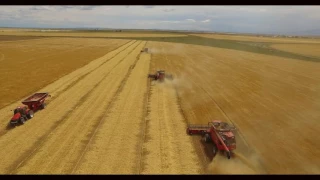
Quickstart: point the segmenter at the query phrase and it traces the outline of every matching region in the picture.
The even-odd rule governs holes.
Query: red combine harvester
[[[152,78],[154,80],[160,80],[158,81],[163,82],[166,77],[167,79],[172,80],[173,78],[174,77],[170,74],[166,74],[164,70],[159,70],[154,74],[150,74],[149,73],[148,78]]]
[[[141,50],[141,52],[145,52],[148,53],[148,48],[143,48],[145,49]]]
[[[25,105],[22,105],[13,110],[14,112],[14,114],[10,121],[10,125],[14,126],[19,124],[24,124],[26,120],[30,119],[34,116],[34,112],[35,112],[41,109],[44,109],[46,105],[44,101],[49,95],[49,97],[51,96],[47,93],[36,93],[34,94],[23,101],[21,103]]]
[[[215,121],[207,123],[209,124],[207,125],[188,125],[187,130],[187,134],[191,135],[195,134],[204,136],[204,141],[208,143],[213,143],[213,155],[215,156],[218,150],[223,151],[225,152],[228,159],[232,158],[231,157],[232,151],[236,149],[236,142],[235,137],[232,131],[236,130],[236,128],[229,125],[228,123],[215,120]]]

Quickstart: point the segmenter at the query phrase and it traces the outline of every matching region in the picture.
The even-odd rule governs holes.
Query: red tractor
[[[12,118],[11,119],[9,124],[13,126],[20,124],[24,124],[26,120],[30,119],[34,116],[34,112],[35,112],[41,109],[44,109],[46,105],[44,101],[49,95],[49,97],[51,96],[47,93],[36,93],[34,94],[23,101],[21,103],[25,105],[22,105],[13,110],[14,114]]]
[[[152,78],[154,80],[160,80],[158,81],[163,82],[165,78],[171,80],[173,79],[173,76],[170,74],[166,74],[164,70],[159,70],[154,74],[150,74],[149,73],[148,78]]]
[[[228,123],[215,120],[213,122],[209,122],[208,125],[188,125],[187,130],[187,134],[191,135],[193,134],[200,135],[204,136],[204,141],[207,143],[213,143],[213,155],[215,156],[218,150],[223,151],[225,152],[228,159],[232,158],[231,157],[232,151],[236,149],[236,140],[233,132],[232,131],[236,130],[235,127],[230,126]]]

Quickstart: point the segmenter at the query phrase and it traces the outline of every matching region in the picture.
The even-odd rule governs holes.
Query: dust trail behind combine
[[[153,52],[154,58],[154,68],[160,68],[164,69],[169,73],[173,73],[174,77],[172,84],[175,86],[180,103],[181,108],[187,122],[193,124],[204,124],[215,119],[219,119],[231,123],[229,118],[225,114],[224,107],[220,107],[220,103],[216,103],[217,99],[213,97],[212,89],[208,87],[209,83],[207,78],[201,78],[204,77],[210,77],[210,74],[205,76],[201,75],[204,66],[200,62],[196,62],[186,54],[185,50],[180,45],[174,44],[166,44],[170,46],[168,49],[165,45],[164,49],[161,44],[154,43],[150,49],[151,53]],[[237,140],[237,146],[236,157],[231,160],[226,159],[226,157],[222,155],[217,155],[211,163],[213,155],[211,146],[201,142],[199,137],[191,137],[197,150],[196,151],[200,159],[203,159],[203,166],[207,167],[205,173],[222,174],[237,174],[241,173],[250,174],[258,174],[265,173],[258,160],[258,155],[253,151],[254,147],[249,147],[248,145],[239,132],[235,133]],[[225,169],[224,166],[226,167],[230,166],[230,168]],[[205,71],[206,73],[211,71]],[[260,168],[254,168],[255,166]]]
[[[243,156],[239,154],[235,154],[235,155],[236,156],[229,160],[223,155],[219,153],[220,154],[217,154],[213,160],[208,166],[206,170],[207,174],[261,174],[262,172],[260,168],[259,167],[258,162],[255,158],[255,157],[246,158]],[[255,161],[255,165],[251,163]]]
[[[265,174],[266,172],[262,164],[261,159],[256,153],[253,147],[249,147],[238,133],[239,132],[235,132],[236,137],[238,140],[238,149],[240,150],[234,152],[234,155],[232,159],[228,160],[224,154],[218,153],[212,160],[212,154],[210,154],[213,148],[205,143],[201,143],[201,137],[193,137],[196,143],[195,142],[196,147],[200,147],[198,145],[207,152],[203,152],[203,154],[207,154],[208,158],[207,159],[207,164],[205,169],[205,173],[210,174]],[[170,83],[179,88],[179,94],[182,95],[188,88],[192,89],[192,84],[189,84],[187,79],[183,75],[176,78]],[[201,103],[193,101],[193,103]]]

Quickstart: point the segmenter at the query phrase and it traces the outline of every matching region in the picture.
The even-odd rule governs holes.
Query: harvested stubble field
[[[34,118],[24,125],[11,129],[6,127],[8,120],[12,115],[11,111],[19,102],[14,103],[0,110],[2,115],[0,120],[1,124],[0,143],[3,147],[0,156],[2,160],[0,167],[0,173],[4,174],[75,174],[79,173],[110,174],[136,174],[173,173],[193,174],[202,172],[201,164],[191,142],[191,138],[180,132],[185,130],[185,123],[173,94],[164,88],[156,87],[160,94],[150,94],[150,86],[147,76],[149,71],[150,55],[139,52],[146,46],[146,41],[130,41],[116,49],[63,77],[42,89],[37,91],[50,92],[52,96],[46,109],[36,113]],[[181,144],[174,135],[178,135],[185,141]],[[163,115],[163,112],[167,112],[163,118],[159,119],[158,115]],[[162,159],[158,162],[158,152]],[[160,129],[160,138],[158,133]]]
[[[65,44],[77,48],[84,44],[93,48],[83,53],[85,47],[73,55],[84,53],[73,61],[87,61],[87,65],[79,65],[70,73],[41,89],[45,84],[30,84],[31,90],[23,96],[38,92],[47,91],[52,95],[45,110],[37,112],[34,118],[24,125],[11,129],[6,127],[12,115],[11,109],[21,103],[18,101],[0,109],[0,146],[3,147],[1,153],[0,173],[17,174],[152,174],[251,173],[319,173],[320,162],[319,139],[316,133],[319,128],[319,120],[320,64],[315,61],[308,61],[237,50],[197,45],[137,40],[114,40],[74,38],[48,38],[40,40],[22,40],[10,49],[20,48],[22,52],[29,48],[20,44],[36,44],[39,49],[36,57],[46,53],[51,54],[65,48]],[[203,144],[199,137],[191,137],[185,134],[186,123],[205,124],[215,118],[233,123],[240,130],[236,133],[238,147],[235,158],[230,160],[219,154],[211,161],[210,147]],[[174,75],[174,80],[163,83],[150,82],[146,75],[158,69],[163,69]],[[63,58],[66,64],[73,56],[61,53],[58,57]],[[26,79],[23,72],[14,68],[14,72]],[[151,54],[139,51],[148,46]],[[52,64],[57,58],[43,60]],[[2,70],[11,72],[9,66],[5,65]],[[49,71],[52,66],[43,66],[44,70]],[[51,45],[52,49],[46,50],[45,45]],[[9,77],[10,82],[15,82]]]

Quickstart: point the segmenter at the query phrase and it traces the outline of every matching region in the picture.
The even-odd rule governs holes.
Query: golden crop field
[[[104,55],[108,52],[128,42],[128,40],[111,40],[83,38],[41,38],[29,40],[23,37],[21,41],[15,37],[11,39],[3,37],[4,38],[0,38],[0,82],[1,86],[0,99],[0,108],[27,95],[69,73],[83,66],[91,61]]]
[[[22,126],[11,129],[6,126],[13,113],[9,110],[14,108],[19,102],[10,105],[0,110],[1,115],[0,120],[1,124],[0,143],[3,147],[0,156],[2,160],[0,167],[0,174],[72,174],[76,173],[110,174],[152,174],[156,173],[195,174],[203,172],[202,167],[192,144],[192,138],[178,131],[185,131],[185,123],[173,94],[165,88],[157,87],[160,94],[154,96],[150,89],[150,85],[147,75],[149,71],[150,54],[139,52],[146,46],[146,41],[130,41],[101,57],[63,77],[43,88],[35,91],[42,92],[49,92],[52,96],[48,101],[48,105],[45,110],[36,113],[35,117]],[[183,142],[170,135],[174,131]],[[156,158],[159,152],[162,160]],[[158,115],[165,115],[160,120]],[[20,138],[22,132],[25,138]]]
[[[102,39],[96,38],[47,37],[36,39],[27,39],[11,41],[6,38],[0,42],[0,50],[4,57],[0,64],[0,75],[1,93],[5,93],[3,103],[8,104],[0,109],[0,159],[0,174],[264,174],[319,174],[320,163],[319,139],[317,133],[320,126],[317,122],[320,117],[318,111],[320,107],[320,63],[227,49],[197,45],[139,40]],[[221,152],[212,158],[212,146],[205,144],[200,137],[186,135],[187,124],[206,124],[213,120],[221,120],[236,125],[237,148],[233,157],[229,161]],[[18,106],[24,98],[36,92],[48,92],[53,96],[48,99],[46,109],[36,112],[34,117],[22,125],[10,129],[8,123],[13,115],[11,110]],[[148,79],[148,74],[161,69],[173,75],[173,80],[166,80],[162,83]],[[145,48],[149,48],[149,53],[140,51]],[[23,88],[16,85],[23,84]]]
[[[234,40],[241,41],[260,42],[264,42],[283,43],[320,43],[320,39],[319,38],[315,39],[307,38],[292,38],[274,37],[259,37],[255,36],[233,35],[215,34],[191,34],[197,36],[209,38],[219,39]]]
[[[311,56],[320,57],[320,44],[273,44],[275,45],[271,45],[271,47],[277,49],[290,52],[301,54],[308,56]]]
[[[316,135],[320,126],[317,122],[320,117],[318,110],[320,106],[319,100],[320,96],[320,64],[313,62],[302,61],[231,50],[200,46],[158,42],[149,44],[152,54],[153,69],[165,69],[177,77],[174,81],[181,99],[181,106],[189,123],[194,124],[204,124],[215,119],[232,122],[237,126],[242,136],[238,139],[239,153],[247,155],[248,159],[253,158],[252,163],[260,163],[266,173],[319,173],[320,151],[315,147],[320,147],[319,140]],[[236,166],[240,168],[245,166],[231,161],[229,165],[226,161],[225,166]],[[228,173],[232,173],[232,169],[223,169]],[[250,151],[257,151],[253,155]],[[243,137],[245,141],[241,142]]]

